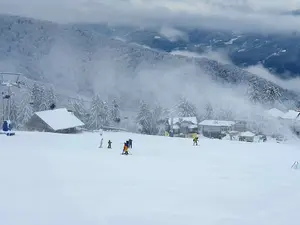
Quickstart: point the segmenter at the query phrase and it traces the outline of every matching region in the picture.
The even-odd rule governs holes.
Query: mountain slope
[[[28,78],[53,84],[59,88],[83,95],[88,96],[98,93],[106,96],[117,95],[128,101],[133,102],[144,97],[153,98],[154,89],[149,90],[149,93],[145,93],[145,89],[149,88],[149,82],[155,81],[157,83],[166,82],[160,78],[164,76],[171,70],[180,69],[178,76],[189,82],[185,79],[187,75],[193,84],[193,77],[203,78],[203,73],[221,84],[246,85],[256,89],[261,95],[261,101],[268,101],[270,96],[266,96],[267,90],[271,88],[276,91],[276,95],[270,97],[283,102],[289,100],[298,102],[298,94],[284,89],[274,84],[236,67],[229,65],[224,65],[215,61],[203,58],[199,59],[172,55],[168,53],[147,48],[140,45],[127,43],[113,38],[109,28],[102,27],[102,30],[90,25],[80,24],[61,25],[50,22],[12,16],[2,15],[0,19],[0,47],[1,51],[0,58],[1,70],[11,70],[24,73]],[[196,65],[197,69],[191,71],[183,68],[191,67]],[[170,90],[173,95],[180,94],[177,89]],[[175,79],[171,75],[165,79]]]
[[[179,37],[175,40],[171,40],[159,32],[160,31],[145,29],[132,29],[122,34],[116,32],[114,35],[117,35],[129,42],[134,42],[148,46],[152,48],[169,52],[177,50],[186,50],[198,53],[202,53],[208,51],[213,51],[222,50],[228,53],[229,57],[234,64],[241,67],[244,67],[261,64],[270,71],[280,75],[283,79],[288,77],[284,74],[289,72],[289,76],[298,76],[300,73],[300,66],[299,62],[300,56],[300,38],[298,33],[296,32],[289,34],[272,34],[250,33],[238,33],[219,30],[199,29],[188,29],[179,27],[178,30],[183,32],[185,35],[184,39]],[[113,34],[113,29],[109,35]]]

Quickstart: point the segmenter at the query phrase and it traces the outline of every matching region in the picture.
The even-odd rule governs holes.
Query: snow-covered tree
[[[155,106],[154,109],[150,109],[149,105],[145,102],[141,102],[138,113],[137,118],[137,124],[138,122],[140,128],[139,132],[146,134],[155,135],[159,133],[162,133],[161,130],[165,130],[166,110],[164,109],[160,106]]]
[[[264,97],[263,101],[272,104],[276,103],[274,102],[276,101],[280,101],[281,95],[280,91],[278,87],[274,86],[271,84],[267,83],[264,88]]]
[[[90,113],[87,126],[92,129],[99,129],[103,126],[105,126],[109,125],[109,109],[107,103],[102,101],[98,95],[97,95],[93,98],[90,109]]]
[[[222,110],[221,108],[218,114],[218,118],[222,120],[234,120],[234,116],[232,111],[231,110],[227,108],[223,108]]]
[[[57,98],[55,94],[53,89],[51,88],[47,89],[46,89],[44,93],[45,104],[46,106],[46,110],[53,109],[56,107],[57,102]]]
[[[119,105],[116,100],[113,100],[112,104],[110,108],[110,117],[111,121],[113,121],[115,123],[119,123],[121,119],[120,118],[120,112]]]
[[[258,103],[261,102],[262,98],[261,92],[259,91],[258,86],[257,86],[254,84],[249,84],[247,92],[248,96],[250,101],[254,103]]]
[[[31,97],[29,93],[24,93],[22,96],[22,98],[18,108],[18,112],[16,122],[17,120],[17,127],[19,128],[23,128],[24,126],[29,120],[32,117],[33,113],[33,109],[31,103]]]
[[[141,102],[136,120],[140,127],[140,132],[146,134],[153,134],[153,117],[152,113],[148,104],[144,102]]]
[[[13,126],[16,126],[17,122],[18,111],[18,107],[16,101],[14,101],[13,98],[10,102],[10,108],[7,103],[5,106],[6,106],[5,109],[5,116],[6,114],[7,118],[4,119],[10,119],[11,123],[12,121]]]
[[[69,103],[69,104],[68,108],[73,112],[75,116],[83,122],[86,123],[88,122],[88,113],[86,107],[85,109],[84,101],[81,99],[77,99],[79,100],[71,100]]]
[[[197,108],[190,102],[185,98],[181,98],[180,102],[178,106],[178,110],[179,116],[184,117],[192,117],[196,116],[197,118]]]
[[[35,82],[31,90],[31,101],[34,112],[40,111],[42,110],[46,110],[47,108],[46,102],[45,99],[45,92],[44,87],[36,83]]]
[[[204,119],[208,119],[209,120],[214,118],[214,111],[212,105],[209,103],[208,102],[205,106],[205,108]]]

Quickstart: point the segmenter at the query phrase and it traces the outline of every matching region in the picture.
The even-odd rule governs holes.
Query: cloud
[[[162,27],[159,31],[160,34],[171,41],[176,41],[181,39],[183,40],[187,40],[188,42],[188,38],[185,33],[176,29],[169,27]]]
[[[283,12],[300,9],[300,1],[290,0],[285,1],[279,0],[266,0],[262,1],[256,0],[181,0],[108,0],[26,0],[0,0],[0,12],[22,15],[64,23],[69,22],[105,22],[121,24],[133,24],[141,26],[152,26],[167,27],[186,26],[197,27],[201,26],[215,28],[246,30],[273,31],[291,31],[298,30],[300,26],[300,22],[299,18],[288,15],[282,15]]]
[[[280,86],[285,89],[295,91],[299,93],[300,93],[300,78],[298,78],[282,79],[280,78],[275,74],[270,73],[268,70],[261,65],[256,65],[258,66],[251,66],[245,69],[248,71],[258,76],[274,83]]]
[[[203,53],[200,54],[195,52],[179,50],[176,50],[171,52],[172,55],[178,55],[187,57],[198,58],[205,58],[217,61],[224,64],[233,64],[231,60],[229,58],[227,54],[221,50],[219,51],[210,51]]]

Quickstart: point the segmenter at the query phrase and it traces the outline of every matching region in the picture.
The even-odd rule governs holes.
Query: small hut
[[[255,134],[249,131],[245,131],[247,132],[242,132],[239,136],[239,141],[251,142],[255,142],[254,141]]]
[[[48,110],[44,111],[36,112],[34,114],[28,122],[27,121],[26,127],[28,130],[37,131],[53,132],[58,133],[75,133],[77,132],[77,128],[80,127],[84,126],[84,123],[77,118],[72,112],[70,112],[65,108],[58,108],[60,109]]]

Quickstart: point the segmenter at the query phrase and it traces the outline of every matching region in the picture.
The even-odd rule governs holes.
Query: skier
[[[132,139],[129,139],[128,144],[130,145],[128,147],[132,149],[132,141],[133,143]]]
[[[123,154],[128,155],[128,144],[126,141],[124,144],[122,155],[125,155]]]
[[[100,136],[101,140],[100,138],[100,144],[99,148],[102,148],[103,144],[103,131],[101,128],[99,131]]]
[[[101,137],[100,145],[99,148],[102,148],[103,144],[103,138]]]
[[[198,146],[198,137],[197,136],[193,138],[193,145],[196,146],[194,145]]]
[[[113,148],[111,146],[112,143],[109,139],[108,144],[108,149],[109,149]]]

